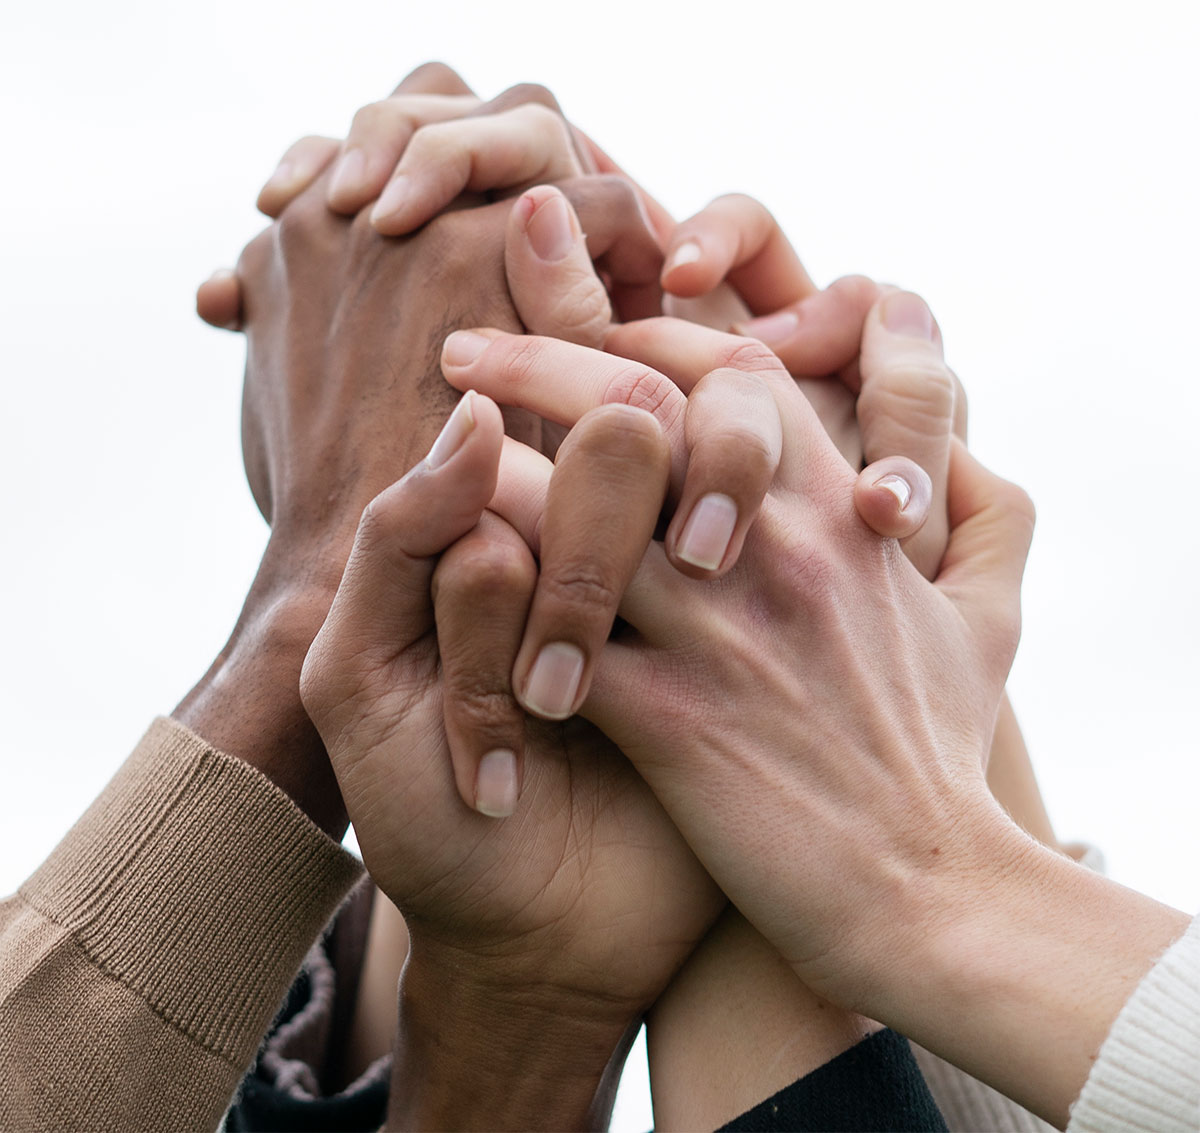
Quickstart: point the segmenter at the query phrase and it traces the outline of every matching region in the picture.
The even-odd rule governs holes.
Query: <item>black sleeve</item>
[[[948,1129],[917,1065],[907,1040],[887,1028],[869,1037],[722,1127],[722,1132],[759,1133],[782,1130],[833,1133],[873,1133],[881,1131],[944,1131]]]

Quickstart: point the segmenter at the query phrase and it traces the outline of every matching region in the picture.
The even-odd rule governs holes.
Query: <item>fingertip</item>
[[[929,517],[933,494],[930,476],[914,461],[901,457],[890,457],[873,463],[861,472],[855,486],[855,504],[861,518],[875,533],[888,538],[905,539],[920,531]]]
[[[500,336],[500,332],[482,328],[455,330],[444,340],[441,358],[443,372],[449,378],[452,372],[470,367],[481,357],[491,343]]]
[[[660,283],[665,292],[682,297],[694,297],[709,290],[709,273],[704,267],[705,252],[699,241],[692,236],[672,242],[673,246],[668,249],[660,275]]]
[[[196,294],[196,310],[199,317],[208,324],[218,329],[239,330],[241,323],[241,301],[240,284],[234,270],[222,268],[214,272],[210,278],[199,285]]]
[[[496,748],[485,753],[479,762],[476,772],[472,805],[479,813],[492,818],[508,818],[515,812],[520,795],[520,767],[516,752],[506,748]]]
[[[403,235],[419,226],[414,217],[410,215],[413,196],[411,179],[407,175],[397,174],[386,185],[370,214],[370,222],[373,228],[382,235],[389,236]]]
[[[521,202],[529,208],[523,222],[524,237],[529,248],[537,259],[548,264],[557,264],[565,260],[582,240],[582,233],[578,218],[566,197],[558,189],[548,186],[540,186],[526,193]]]
[[[361,148],[353,148],[345,151],[333,167],[326,195],[326,203],[331,210],[343,215],[355,213],[366,201],[368,172],[366,158]]]
[[[710,492],[698,499],[680,530],[670,554],[673,564],[684,573],[692,577],[711,577],[732,565],[728,560],[732,550],[739,517],[738,503],[725,493]]]
[[[583,685],[587,659],[582,649],[572,642],[554,641],[543,645],[537,652],[526,676],[518,685],[518,699],[524,709],[534,715],[547,720],[560,721],[567,719],[575,712],[586,691]],[[522,658],[518,656],[517,667],[521,666]]]

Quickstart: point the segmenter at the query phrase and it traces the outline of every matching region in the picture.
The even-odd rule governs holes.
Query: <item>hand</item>
[[[717,586],[698,590],[652,548],[621,609],[632,631],[607,647],[584,713],[599,722],[637,764],[725,889],[818,991],[838,988],[819,960],[837,952],[844,929],[890,933],[887,878],[929,868],[931,846],[955,846],[966,813],[993,811],[980,768],[1017,633],[1017,590],[1032,518],[1023,494],[983,474],[962,451],[958,495],[950,498],[958,531],[934,591],[902,560],[894,543],[881,539],[857,518],[851,502],[855,479],[817,428],[809,407],[795,391],[779,403],[787,438],[778,474],[738,566]],[[725,339],[682,324],[663,324],[656,335],[636,325],[614,331],[623,352],[651,366],[666,366],[684,388],[721,359]],[[553,366],[532,365],[526,350],[523,387],[529,403],[553,397]],[[505,352],[488,350],[471,376],[480,390],[502,385]],[[913,762],[957,786],[953,806],[909,772]],[[855,894],[836,870],[851,862],[871,881]],[[596,355],[596,372],[617,375],[626,363]],[[774,844],[789,828],[806,848],[779,850]],[[849,828],[863,832],[848,852],[839,833]],[[745,822],[746,805],[753,805],[756,820]]]
[[[677,226],[668,237],[662,283],[668,296],[693,300],[730,285],[755,317],[736,320],[734,330],[759,339],[775,351],[814,406],[838,448],[853,466],[898,455],[912,459],[930,475],[934,492],[929,522],[903,544],[907,555],[928,579],[934,577],[948,538],[945,495],[951,434],[966,440],[966,398],[956,375],[944,363],[940,330],[925,304],[901,294],[880,306],[876,301],[885,290],[859,275],[843,278],[818,291],[776,221],[762,204],[741,194],[719,197],[697,215]]]
[[[594,279],[576,215],[554,189],[533,190],[509,208],[505,203],[447,214],[402,245],[377,237],[364,216],[350,223],[324,208],[325,182],[318,179],[243,254],[238,276],[201,290],[200,300],[218,310],[233,294],[233,320],[250,324],[243,429],[247,471],[254,497],[274,528],[268,549],[232,639],[207,675],[176,709],[176,716],[218,746],[246,758],[268,774],[326,829],[339,836],[346,820],[323,747],[299,703],[296,686],[300,663],[329,606],[362,505],[423,451],[455,397],[437,373],[436,356],[456,313],[473,320],[487,310],[516,327],[516,310],[531,327],[585,339],[610,320],[606,297],[573,284],[582,272]],[[657,244],[640,218],[628,187],[611,180],[576,182],[577,200],[598,256],[609,252],[615,266],[650,279],[658,269]],[[538,421],[513,413],[510,424],[521,436],[552,450],[558,437],[544,435]],[[545,230],[558,224],[558,260],[545,259]],[[591,304],[561,300],[562,293],[580,296]]]
[[[580,208],[597,196],[606,201],[605,216],[614,217],[617,201],[621,202],[621,223],[604,230],[588,229],[588,244],[624,318],[657,312],[658,290],[654,282],[661,259],[636,186],[620,175],[595,175],[595,162],[577,142],[552,93],[537,84],[518,84],[486,103],[477,98],[455,72],[441,64],[426,64],[409,75],[390,97],[359,109],[345,142],[310,135],[292,144],[259,194],[259,209],[275,218],[330,167],[325,195],[332,210],[349,216],[373,202],[371,224],[387,235],[402,235],[420,226],[457,200],[484,203],[482,193],[503,198],[542,182],[559,182]],[[215,327],[239,329],[242,298],[234,274],[221,270],[197,290],[197,312]],[[546,225],[540,249],[549,259],[565,254],[566,247]]]
[[[785,444],[778,474],[735,571],[704,589],[674,571],[659,548],[650,549],[620,608],[629,629],[605,647],[584,713],[622,745],[724,891],[815,993],[889,1024],[1053,1121],[1063,1121],[1114,1018],[1142,975],[1185,927],[1188,918],[1078,868],[1025,836],[990,797],[981,768],[1019,630],[1019,586],[1032,529],[1032,509],[1023,492],[987,473],[955,442],[948,485],[951,537],[934,586],[924,581],[898,550],[862,524],[850,502],[854,481],[799,395],[782,409]],[[621,350],[651,366],[671,355],[684,385],[717,359],[726,345],[690,327],[691,352],[660,332]],[[522,375],[530,403],[552,395],[556,372],[531,366]],[[528,516],[515,509],[505,517],[531,540]],[[596,358],[597,369],[624,363]]]
[[[422,1091],[395,1099],[397,1105],[447,1104],[442,1087],[463,1099],[491,1089],[509,1099],[517,1060],[522,1082],[545,1081],[551,1100],[601,1090],[605,1069],[632,1024],[659,993],[724,902],[644,783],[614,747],[578,718],[562,724],[533,723],[527,744],[522,798],[513,816],[500,824],[464,807],[455,788],[444,737],[441,674],[433,611],[457,608],[445,591],[447,577],[480,587],[531,575],[529,551],[483,510],[492,494],[503,437],[499,411],[485,396],[466,396],[426,460],[376,499],[366,511],[337,597],[305,663],[301,684],[303,700],[327,747],[369,871],[405,916],[412,944],[403,980],[399,1060],[435,1074],[405,1073]],[[445,1033],[443,994],[429,995],[430,988],[451,989],[466,1018],[451,1055],[428,1053]],[[597,1117],[554,1110],[544,1120],[558,1128]],[[502,1102],[488,1117],[500,1126],[508,1120]],[[438,554],[461,538],[454,551],[435,568]],[[654,420],[640,410],[625,408],[624,416]]]

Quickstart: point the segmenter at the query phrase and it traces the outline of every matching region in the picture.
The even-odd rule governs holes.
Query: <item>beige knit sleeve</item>
[[[114,778],[18,894],[0,903],[0,1128],[7,1130],[215,1130],[306,952],[362,871],[358,861],[322,833],[279,789],[247,764],[217,751],[173,720],[158,719]]]

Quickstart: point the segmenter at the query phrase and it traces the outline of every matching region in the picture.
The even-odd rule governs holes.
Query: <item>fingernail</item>
[[[333,171],[328,193],[330,199],[357,194],[362,190],[366,176],[366,161],[363,152],[356,148],[348,151],[339,159]]]
[[[895,474],[890,474],[884,476],[877,481],[875,486],[886,490],[892,493],[898,501],[900,510],[904,510],[911,498],[912,490],[907,481]]]
[[[771,315],[748,320],[737,327],[740,333],[757,338],[768,345],[781,342],[793,335],[799,326],[799,317],[793,311],[782,311]]]
[[[526,706],[540,715],[553,719],[564,719],[572,713],[584,667],[584,655],[576,645],[557,641],[542,647],[526,681],[524,699]]]
[[[687,241],[678,247],[672,255],[664,268],[664,274],[668,273],[678,267],[699,261],[702,255],[702,248],[694,241]]]
[[[475,425],[472,403],[474,395],[474,391],[467,391],[461,399],[446,422],[431,448],[426,458],[426,464],[431,470],[441,467],[460,449]]]
[[[385,188],[371,214],[372,222],[388,217],[400,210],[409,194],[409,179],[404,176],[398,176],[393,178]]]
[[[489,339],[481,335],[467,331],[457,331],[448,336],[443,347],[443,361],[453,366],[467,366],[477,360],[490,343]]]
[[[910,292],[899,291],[889,295],[884,299],[881,311],[881,318],[884,328],[893,333],[931,340],[933,336],[933,317],[928,307],[920,297]]]
[[[235,273],[233,269],[227,268],[218,268],[212,272],[207,282],[223,282],[235,278]]]
[[[275,189],[282,190],[287,188],[296,180],[297,172],[292,162],[282,160],[263,185],[263,192],[269,189]]]
[[[515,810],[518,798],[517,765],[515,755],[511,750],[497,749],[485,754],[481,760],[477,772],[475,798],[475,809],[488,817],[503,818],[511,816]]]
[[[717,570],[725,556],[737,521],[737,505],[732,498],[720,493],[711,493],[702,497],[695,506],[686,522],[676,547],[676,555],[685,562],[705,570]]]
[[[544,262],[558,262],[565,258],[574,246],[576,240],[567,206],[563,197],[555,193],[533,213],[526,227],[526,232],[535,255]]]

